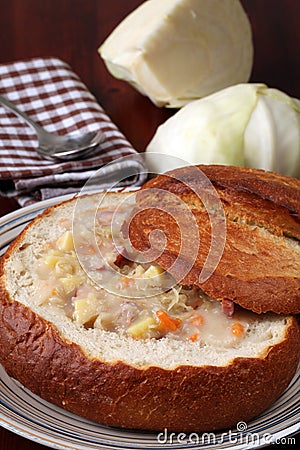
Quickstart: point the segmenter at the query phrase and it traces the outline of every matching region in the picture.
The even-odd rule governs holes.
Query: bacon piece
[[[129,263],[129,260],[126,259],[123,255],[119,253],[116,258],[114,262],[115,265],[120,268],[125,267],[123,266]]]
[[[231,317],[233,316],[234,312],[234,305],[233,301],[232,301],[228,299],[223,299],[222,302],[222,311],[226,316]]]

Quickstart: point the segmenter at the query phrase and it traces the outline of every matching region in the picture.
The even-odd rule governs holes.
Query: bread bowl
[[[91,293],[98,289],[77,263],[69,232],[76,233],[76,227],[72,229],[72,217],[77,211],[79,219],[78,233],[88,233],[94,218],[99,218],[100,230],[104,227],[105,215],[109,220],[115,205],[128,215],[132,193],[108,193],[73,199],[46,211],[32,222],[13,243],[1,261],[0,337],[1,341],[0,360],[8,373],[41,397],[70,411],[105,425],[146,430],[203,431],[232,427],[240,420],[246,421],[260,413],[276,400],[288,385],[296,370],[299,358],[299,327],[294,316],[269,313],[259,315],[237,309],[242,318],[222,316],[220,304],[211,300],[201,293],[203,301],[195,308],[188,304],[190,316],[180,316],[181,312],[174,315],[181,320],[181,327],[167,333],[161,330],[154,336],[145,334],[145,324],[132,330],[132,323],[118,324],[115,329],[108,329],[114,321],[95,326],[98,316],[91,319],[80,314],[80,302],[87,293],[73,295],[72,310],[53,292],[47,295],[47,279],[60,285],[62,279],[80,279],[80,283],[89,287]],[[209,322],[206,309],[212,309],[225,326],[228,339],[219,339],[207,329],[203,340],[194,338],[188,320],[198,307],[202,307],[201,315]],[[140,277],[144,281],[148,269],[159,277],[166,273],[150,262]],[[240,323],[245,327],[241,336],[229,333],[235,323]],[[118,278],[123,262],[116,254],[114,270]],[[68,261],[55,260],[71,256],[71,274]],[[44,272],[46,260],[49,264],[49,272]],[[104,214],[97,217],[99,205]],[[133,274],[128,272],[124,276],[131,278]],[[131,297],[130,302],[140,301]],[[173,318],[171,309],[167,312]],[[145,302],[143,311],[148,309]]]

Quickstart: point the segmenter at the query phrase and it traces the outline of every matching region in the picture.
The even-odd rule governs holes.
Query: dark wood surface
[[[143,151],[153,135],[158,125],[171,115],[173,111],[157,108],[146,98],[139,94],[125,82],[119,81],[110,76],[97,53],[97,48],[120,21],[142,1],[136,0],[0,0],[0,63],[40,56],[56,56],[69,63],[93,93],[106,111],[137,150]],[[256,82],[263,82],[272,87],[278,88],[293,96],[300,98],[300,28],[299,24],[300,12],[300,0],[241,0],[251,20],[254,35],[255,57],[251,81]],[[23,438],[4,429],[0,429],[0,450],[41,450],[47,448]],[[0,216],[18,208],[16,201],[0,198]],[[284,445],[274,445],[273,449],[288,448]]]

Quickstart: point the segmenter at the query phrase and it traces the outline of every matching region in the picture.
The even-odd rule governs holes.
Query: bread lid
[[[230,301],[258,313],[272,311],[276,313],[295,314],[300,313],[300,181],[275,173],[251,169],[228,166],[208,166],[201,165],[179,168],[159,176],[147,182],[137,196],[137,206],[128,222],[128,233],[132,246],[140,252],[144,252],[164,269],[170,272],[177,281],[185,285],[197,285],[208,295],[217,300]]]

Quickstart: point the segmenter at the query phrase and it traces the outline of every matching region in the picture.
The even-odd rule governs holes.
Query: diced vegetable
[[[66,294],[68,294],[70,293],[79,286],[81,282],[81,278],[78,276],[72,276],[70,277],[63,277],[59,279],[60,282]]]
[[[49,268],[54,269],[57,263],[61,258],[60,256],[52,254],[49,254],[44,257],[43,261]]]
[[[74,318],[77,323],[81,325],[83,325],[92,320],[96,318],[98,314],[97,311],[97,306],[99,302],[95,297],[91,296],[90,296],[86,298],[82,298],[74,300]]]
[[[176,331],[180,327],[182,322],[180,318],[172,317],[164,311],[159,309],[156,313],[156,314],[159,320],[159,328],[164,331],[168,332],[172,331]]]
[[[57,247],[59,250],[68,252],[74,250],[74,245],[73,236],[71,232],[72,231],[67,231],[58,239],[57,243]]]
[[[245,331],[245,329],[243,325],[239,322],[235,322],[232,326],[231,328],[231,332],[236,336],[239,337],[243,335]]]
[[[132,277],[128,276],[122,276],[121,279],[122,285],[126,287],[131,286],[134,281]]]
[[[202,315],[199,314],[191,316],[187,321],[188,323],[197,327],[201,327],[204,323],[204,319]]]
[[[145,337],[145,336],[151,327],[153,327],[152,328],[156,326],[156,321],[154,317],[149,316],[145,318],[136,320],[127,330],[127,333],[132,337],[137,338],[141,338]]]
[[[191,335],[190,334],[189,339],[192,343],[193,342],[197,341],[199,338],[199,333],[195,333]]]
[[[165,272],[164,271],[164,270],[158,266],[151,265],[145,272],[143,275],[144,278],[152,278],[160,275]]]

